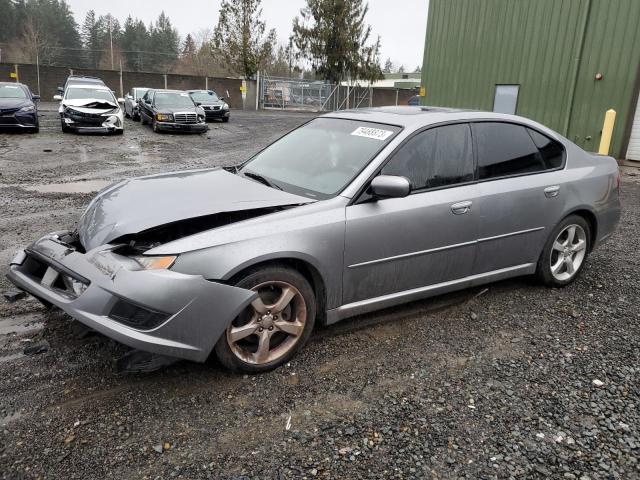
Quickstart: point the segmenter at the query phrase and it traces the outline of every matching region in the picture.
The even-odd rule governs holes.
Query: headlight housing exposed
[[[22,113],[30,113],[35,111],[36,110],[34,106],[33,105],[29,105],[24,107],[23,107],[17,112]]]
[[[165,114],[159,113],[156,115],[156,119],[159,121],[173,121],[173,115],[171,114]]]
[[[176,256],[149,256],[144,255],[140,256],[135,256],[131,257],[146,270],[152,270],[169,269],[174,263],[177,258]]]

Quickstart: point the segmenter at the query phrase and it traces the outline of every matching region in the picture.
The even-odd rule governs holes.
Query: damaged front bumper
[[[80,133],[113,133],[123,131],[123,124],[122,120],[118,114],[83,114],[66,111],[61,114],[61,119],[65,126],[74,131]]]
[[[181,274],[170,270],[141,270],[136,261],[115,252],[117,246],[105,245],[84,254],[62,241],[69,232],[60,232],[47,235],[16,255],[10,266],[8,277],[15,285],[36,297],[57,306],[82,323],[119,342],[136,349],[167,356],[202,362],[206,360],[219,337],[224,333],[228,325],[256,296],[255,292],[206,280],[201,276]]]

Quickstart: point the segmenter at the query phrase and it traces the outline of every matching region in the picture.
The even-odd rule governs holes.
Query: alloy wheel
[[[553,244],[550,259],[550,266],[553,277],[557,280],[562,281],[566,281],[572,278],[580,268],[585,258],[587,246],[587,238],[585,230],[579,225],[571,224],[564,228],[556,238]]]
[[[281,359],[296,345],[303,333],[307,319],[307,307],[304,298],[298,289],[287,282],[273,281],[259,284],[252,289],[259,295],[244,312],[236,318],[228,328],[226,334],[228,344],[234,355],[244,362],[256,365],[267,364]]]

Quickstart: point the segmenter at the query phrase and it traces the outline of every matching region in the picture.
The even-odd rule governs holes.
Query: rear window
[[[564,147],[559,143],[536,131],[531,129],[527,129],[533,141],[537,147],[543,159],[546,169],[553,169],[560,168],[564,162]]]
[[[546,169],[542,156],[527,130],[524,126],[509,123],[485,122],[473,124],[477,145],[479,179],[485,179],[498,178],[507,176],[539,172]]]

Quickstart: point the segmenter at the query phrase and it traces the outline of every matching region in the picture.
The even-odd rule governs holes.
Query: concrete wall
[[[188,75],[166,74],[166,88],[183,90],[192,89],[204,89],[208,83],[208,88],[215,90],[220,96],[225,97],[232,109],[243,109],[243,103],[240,88],[243,80],[231,78],[208,78]],[[19,81],[27,85],[36,95],[39,91],[43,101],[51,101],[53,96],[57,94],[57,86],[63,86],[67,76],[72,72],[66,67],[40,66],[40,90],[38,84],[36,65],[18,64],[18,70]],[[136,72],[130,72],[124,71],[122,77],[122,85],[125,93],[134,87],[165,88],[165,75],[156,73]],[[86,75],[99,77],[119,96],[121,95],[120,86],[120,72],[108,70],[73,69],[73,73],[77,75]],[[256,82],[247,80],[247,86],[246,109],[255,109]],[[0,67],[0,81],[15,81],[10,77],[10,73],[15,71],[15,65],[2,63]]]

